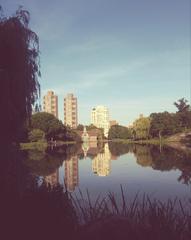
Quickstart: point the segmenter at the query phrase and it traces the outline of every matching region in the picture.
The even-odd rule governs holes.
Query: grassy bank
[[[23,150],[31,150],[35,149],[39,150],[43,150],[47,148],[48,144],[47,142],[30,142],[28,143],[20,143],[20,149]]]
[[[20,143],[20,149],[23,150],[44,150],[49,146],[50,146],[52,145],[47,142],[43,141],[38,141],[40,142],[32,142],[24,143]],[[76,144],[76,142],[74,141],[57,141],[56,144],[56,146],[59,146],[72,144]]]
[[[166,138],[163,138],[160,142],[160,139],[154,139],[142,140],[138,140],[122,139],[116,139],[110,140],[113,142],[119,142],[129,144],[148,144],[159,145],[163,144],[162,145],[169,143],[167,142],[171,142]]]
[[[128,143],[147,144],[159,145],[163,145],[171,143],[181,144],[184,143],[191,143],[191,130],[189,129],[188,129],[184,131],[167,137],[162,137],[161,139],[157,138],[148,139],[144,140],[140,140],[124,139],[113,139],[109,141],[115,142]]]

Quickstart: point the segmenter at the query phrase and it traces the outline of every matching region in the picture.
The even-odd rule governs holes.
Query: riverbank
[[[113,142],[118,142],[130,144],[144,144],[161,145],[171,145],[176,144],[176,146],[181,145],[181,146],[184,145],[190,144],[191,146],[191,131],[188,131],[180,133],[167,137],[164,137],[160,139],[158,138],[149,139],[141,140],[123,139],[115,139],[109,140]]]
[[[20,149],[23,150],[35,150],[33,149],[40,150],[44,150],[49,146],[54,146],[52,147],[56,146],[58,147],[64,145],[76,144],[76,142],[74,141],[57,141],[57,142],[52,144],[45,141],[41,141],[37,142],[34,142],[20,143]]]
[[[138,140],[122,139],[114,139],[110,141],[113,142],[118,142],[128,144],[146,144],[159,145],[163,145],[168,143],[169,142],[168,139],[164,139],[160,140],[161,139],[154,139],[142,140]]]

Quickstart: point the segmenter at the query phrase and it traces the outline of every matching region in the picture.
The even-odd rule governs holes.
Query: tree
[[[59,120],[52,114],[44,112],[39,112],[32,115],[31,120],[30,130],[34,129],[38,129],[42,130],[45,134],[45,137],[48,141],[52,139],[53,138],[54,140],[71,141],[81,141],[81,139],[78,135],[74,130],[67,126],[63,125],[63,123]]]
[[[135,132],[136,139],[148,139],[149,135],[150,128],[151,124],[151,120],[150,117],[142,117],[142,115],[139,119],[135,120],[135,122],[133,124],[133,128]]]
[[[176,116],[176,114],[173,114],[168,112],[164,112],[162,113],[152,113],[150,116],[151,120],[150,135],[153,137],[157,137],[161,138],[163,136],[168,136],[177,133],[179,130],[178,122]]]
[[[182,128],[191,128],[191,116],[190,105],[189,105],[187,100],[183,98],[180,99],[176,102],[174,104],[177,108],[178,110],[176,114],[177,120],[179,122],[179,126]]]
[[[84,127],[84,125],[80,124],[77,126],[77,130],[82,131],[83,131]]]
[[[109,128],[108,139],[112,140],[110,139],[130,139],[132,137],[130,129],[129,129],[126,127],[119,125],[113,125],[115,126],[111,126],[110,130]]]
[[[87,126],[86,127],[87,130],[98,129],[95,125],[91,124]]]
[[[34,142],[43,141],[44,139],[44,135],[45,135],[43,131],[39,129],[33,129],[29,134],[28,138],[30,142]]]
[[[180,99],[176,102],[174,102],[174,104],[177,108],[179,113],[180,112],[185,112],[189,111],[190,105],[186,103],[188,103],[188,100],[187,100],[183,98],[182,98]]]
[[[31,117],[32,107],[38,99],[40,94],[40,86],[37,78],[40,76],[39,65],[39,42],[38,37],[29,27],[29,21],[30,17],[29,12],[19,8],[13,17],[2,17],[0,13],[0,80],[1,84],[0,107],[2,113],[1,118],[0,130],[1,136],[0,141],[4,143],[18,140],[18,134],[27,118]]]
[[[31,124],[30,128],[33,129],[39,129],[43,131],[45,134],[45,138],[46,136],[47,140],[53,138],[55,138],[60,132],[60,134],[64,132],[64,136],[66,132],[66,126],[64,129],[64,126],[60,120],[59,120],[52,114],[44,112],[39,112],[34,114],[33,114],[31,118]]]

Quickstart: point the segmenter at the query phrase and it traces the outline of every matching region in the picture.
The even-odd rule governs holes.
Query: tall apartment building
[[[53,91],[48,91],[46,95],[43,98],[43,111],[49,113],[53,114],[54,116],[58,118],[58,96],[55,95]]]
[[[71,94],[67,94],[67,95],[64,99],[64,121],[65,125],[69,125],[72,128],[77,128],[78,123],[77,108],[77,99],[74,95],[70,93]]]
[[[110,129],[109,116],[109,111],[107,107],[103,106],[98,106],[94,108],[93,107],[91,114],[91,123],[94,125],[99,128],[103,128],[104,129],[104,133],[105,137],[108,137],[109,127]]]

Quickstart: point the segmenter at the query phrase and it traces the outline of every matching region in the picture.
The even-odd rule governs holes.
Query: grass
[[[114,142],[118,142],[130,144],[134,143],[141,144],[149,144],[158,145],[162,144],[163,145],[169,142],[167,138],[163,138],[160,142],[160,139],[156,138],[152,139],[144,140],[138,140],[122,139],[115,139],[111,141]]]
[[[42,151],[46,149],[48,145],[48,143],[43,141],[42,142],[38,141],[40,142],[34,142],[24,143],[20,143],[20,149],[23,150],[31,150],[35,149],[40,151],[41,149]]]
[[[43,240],[46,234],[47,239],[71,239],[112,240],[117,239],[124,240],[128,239],[133,240],[168,240],[190,240],[191,232],[191,199],[187,199],[187,202],[183,202],[177,198],[164,202],[150,198],[146,195],[139,196],[138,193],[133,200],[126,199],[123,188],[121,186],[121,194],[117,198],[111,191],[104,197],[98,196],[96,200],[92,201],[90,195],[89,190],[84,195],[79,189],[79,195],[77,196],[68,192],[59,186],[53,188],[49,186],[42,186],[39,188],[35,188],[24,194],[19,201],[11,198],[12,203],[7,205],[9,212],[5,211],[11,233],[13,230],[12,225],[17,228],[19,226],[22,232],[26,231],[26,234],[31,233],[34,240],[36,232]]]
[[[148,196],[144,195],[140,198],[138,193],[132,201],[125,198],[123,189],[121,186],[121,201],[119,202],[115,195],[111,192],[104,198],[98,197],[94,203],[90,200],[90,195],[87,190],[87,197],[84,197],[80,190],[80,199],[71,197],[73,204],[80,215],[80,220],[83,224],[82,228],[86,237],[92,239],[114,239],[112,236],[118,236],[117,239],[129,239],[133,240],[151,239],[156,239],[160,240],[162,239],[185,240],[190,239],[191,229],[191,219],[190,215],[191,211],[191,202],[189,198],[187,207],[177,198],[163,202],[155,199],[151,200]],[[111,236],[110,238],[104,238],[103,233],[107,236]]]
[[[38,151],[42,150],[42,151],[46,149],[50,144],[45,141],[40,141],[38,142],[32,142],[24,143],[20,143],[20,149],[23,150],[40,150]],[[57,141],[57,146],[68,145],[72,144],[76,144],[76,142],[74,141]]]

